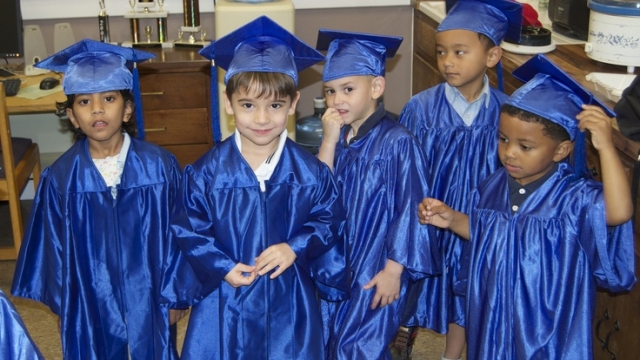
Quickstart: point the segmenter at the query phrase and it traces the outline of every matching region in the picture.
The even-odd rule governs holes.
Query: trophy
[[[184,26],[181,27],[178,32],[178,37],[174,44],[177,46],[192,46],[203,47],[209,44],[210,41],[206,41],[207,29],[200,26],[199,11],[199,0],[183,0],[184,22]]]
[[[123,15],[130,20],[131,42],[123,42],[122,46],[145,47],[173,47],[173,43],[168,41],[167,30],[167,23],[168,13],[163,8],[165,0],[128,0],[131,11]],[[156,23],[156,39],[151,38],[152,33],[154,32],[152,26],[148,25],[144,26],[144,32],[146,37],[142,42],[139,34],[140,22],[148,19],[153,19]]]
[[[104,0],[99,0],[100,11],[98,16],[99,30],[100,42],[110,43],[109,28],[109,18],[106,12]]]

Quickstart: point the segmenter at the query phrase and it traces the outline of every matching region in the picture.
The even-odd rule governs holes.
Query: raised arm
[[[339,140],[341,129],[344,125],[344,122],[337,110],[333,108],[328,108],[325,112],[322,118],[323,130],[323,139],[318,154],[318,159],[325,163],[333,172],[333,166],[336,146]]]
[[[582,131],[589,129],[591,136],[591,142],[595,148],[599,153],[603,187],[607,225],[612,226],[619,225],[631,219],[633,212],[633,206],[629,184],[621,162],[612,140],[612,133],[611,120],[599,106],[583,105],[583,111],[576,117],[580,121],[579,126]]]
[[[418,213],[420,224],[427,224],[446,229],[449,229],[465,239],[470,240],[469,217],[465,214],[454,210],[439,200],[431,198],[425,198],[418,206]]]

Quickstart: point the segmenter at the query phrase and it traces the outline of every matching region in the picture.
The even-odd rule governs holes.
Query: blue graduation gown
[[[388,115],[384,115],[380,121],[360,139],[345,147],[345,128],[336,149],[334,172],[342,192],[347,215],[345,236],[348,242],[350,264],[352,269],[351,299],[341,302],[324,302],[325,315],[329,328],[328,359],[391,359],[388,345],[395,335],[402,316],[409,280],[440,272],[439,252],[429,238],[430,227],[419,225],[416,206],[429,191],[424,171],[426,167],[423,152],[414,136],[396,122]],[[365,290],[361,289],[384,268],[388,258],[404,266],[399,299],[387,306],[371,310],[371,305],[377,289]]]
[[[262,193],[256,176],[237,148],[233,137],[229,137],[207,153],[195,163],[185,168],[183,195],[184,216],[173,225],[176,238],[186,257],[204,284],[215,286],[215,290],[192,309],[181,358],[198,360],[324,359],[322,322],[318,295],[326,299],[339,300],[347,296],[348,276],[342,232],[344,215],[333,176],[327,166],[290,140],[286,142],[279,161],[270,179],[266,181],[266,191]],[[250,286],[232,287],[223,279],[238,262],[253,265],[257,256],[269,246],[286,242],[297,255],[295,263],[273,281],[267,274],[256,279]]]
[[[132,138],[115,200],[91,159],[87,139],[79,140],[50,167],[43,171],[16,267],[12,291],[14,295],[42,302],[61,318],[62,347],[64,359],[127,359],[130,352],[131,359],[176,359],[178,354],[169,339],[168,310],[159,306],[160,292],[166,262],[178,251],[177,245],[168,241],[170,213],[180,184],[181,170],[174,157],[158,146]]]
[[[467,126],[447,100],[445,94],[445,84],[443,83],[417,94],[406,104],[398,121],[407,127],[419,140],[425,150],[427,159],[426,171],[429,176],[430,197],[437,198],[456,210],[468,213],[471,193],[478,184],[500,166],[497,150],[497,131],[500,113],[500,107],[508,97],[498,90],[490,89],[489,107],[483,105],[471,126]],[[464,327],[464,299],[453,294],[453,284],[460,270],[461,258],[466,242],[449,230],[435,229],[438,243],[442,251],[441,255],[444,266],[443,276],[425,278],[411,285],[404,317],[402,323],[407,326],[419,326],[443,333],[448,332],[448,324],[453,322]]]
[[[509,202],[508,172],[500,169],[479,186],[473,197],[474,209],[470,215],[471,251],[467,284],[467,355],[469,359],[592,359],[592,325],[596,286],[615,292],[629,290],[635,282],[633,251],[633,230],[631,221],[610,229],[606,224],[602,184],[586,179],[573,180],[573,169],[566,163],[560,163],[556,172],[523,202],[516,213],[512,214]]]
[[[0,289],[0,358],[10,360],[43,360],[44,358],[35,344],[29,335],[23,322],[15,308],[7,296]]]

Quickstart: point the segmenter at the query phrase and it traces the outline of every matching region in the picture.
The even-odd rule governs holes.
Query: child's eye
[[[465,51],[459,50],[454,53],[459,56],[465,54]]]
[[[336,92],[332,89],[325,89],[325,94],[330,95],[334,94]]]
[[[531,147],[524,145],[520,145],[520,147],[523,151],[527,151],[531,150]]]
[[[113,102],[115,99],[115,97],[113,96],[106,96],[105,99],[106,102]]]
[[[444,51],[440,50],[437,50],[436,53],[437,56],[442,56],[444,55]]]
[[[89,100],[87,99],[79,99],[78,102],[79,105],[85,105],[89,104]]]
[[[499,142],[506,143],[509,141],[505,138],[507,137],[501,136],[499,136]]]
[[[271,108],[274,109],[278,109],[282,108],[282,104],[276,103],[272,104],[271,103]]]
[[[344,89],[345,93],[349,93],[353,91],[355,89],[351,87],[348,87]]]
[[[242,103],[241,106],[242,108],[249,109],[253,108],[253,104],[249,103]]]

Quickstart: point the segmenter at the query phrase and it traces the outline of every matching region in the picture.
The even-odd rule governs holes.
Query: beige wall
[[[296,35],[309,44],[315,46],[318,28],[326,28],[402,36],[404,40],[396,56],[387,63],[387,85],[385,98],[385,105],[389,111],[399,113],[403,106],[408,100],[410,95],[411,63],[412,11],[411,6],[327,9],[296,10]],[[38,24],[43,33],[48,52],[53,54],[53,32],[54,24],[62,22],[70,22],[77,41],[83,38],[99,39],[97,18],[56,19],[52,20],[25,20],[23,25]],[[322,65],[317,65],[302,72],[300,78],[301,102],[298,109],[299,117],[313,113],[313,97],[322,95],[321,75]],[[114,15],[110,20],[110,41],[130,41],[129,20]],[[177,30],[183,23],[181,13],[169,17],[167,22],[168,36],[174,40],[177,36]],[[211,37],[214,27],[214,13],[203,13],[200,17],[201,26],[207,28]]]

